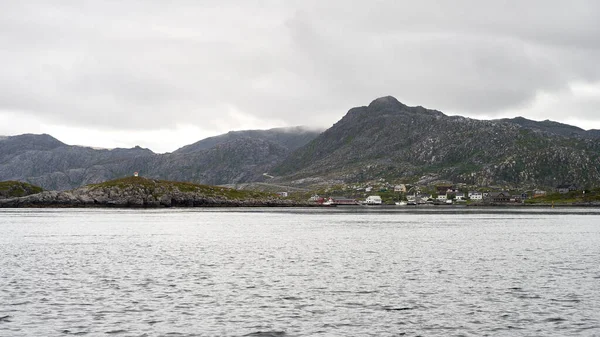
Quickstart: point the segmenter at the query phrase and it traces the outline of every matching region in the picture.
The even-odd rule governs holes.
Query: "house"
[[[541,190],[537,190],[537,189],[533,191],[533,198],[544,197],[545,197],[547,193],[545,192],[547,191]]]
[[[403,184],[399,184],[401,185],[396,185],[394,188],[394,192],[399,193],[406,193],[407,190],[405,185]]]
[[[488,197],[490,202],[497,203],[511,202],[511,197],[510,193],[504,191],[502,192],[490,192]]]
[[[368,196],[365,202],[365,204],[370,205],[378,205],[382,204],[382,200],[380,196],[376,195],[372,196]]]
[[[288,197],[288,192],[277,192],[276,194],[281,197]]]
[[[373,187],[369,186],[365,188],[365,192],[369,193],[370,192],[372,191]]]
[[[331,197],[323,204],[332,205],[357,205],[359,204],[357,200],[355,199],[344,197]]]
[[[447,194],[440,194],[437,196],[437,200],[442,201],[448,200],[447,199]]]
[[[315,194],[315,195],[308,199],[308,202],[316,203],[320,203],[321,204],[325,201],[324,198],[319,196],[320,195]]]
[[[483,193],[475,191],[469,191],[468,194],[469,199],[473,201],[482,201],[483,199]]]
[[[564,184],[556,187],[556,191],[561,194],[565,194],[569,192],[577,190],[577,187],[573,184]]]
[[[455,198],[456,201],[465,201],[465,194],[461,192],[457,192],[459,193],[456,193]]]

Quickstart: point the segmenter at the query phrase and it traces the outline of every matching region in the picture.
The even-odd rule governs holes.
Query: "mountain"
[[[585,130],[572,126],[550,121],[537,122],[520,117],[511,119],[481,120],[446,115],[440,111],[405,105],[390,96],[375,99],[369,105],[350,109],[345,116],[330,128],[321,133],[299,127],[264,130],[237,131],[205,139],[168,154],[156,154],[140,147],[109,150],[67,145],[48,135],[24,135],[0,138],[0,180],[24,181],[49,190],[66,190],[89,184],[132,175],[135,171],[148,178],[191,182],[214,185],[235,184],[254,182],[277,186],[293,185],[299,187],[321,184],[364,182],[378,179],[425,183],[443,180],[484,186],[497,185],[553,187],[559,184],[597,185],[600,180],[600,130]]]
[[[560,123],[553,121],[547,120],[539,122],[520,117],[509,119],[500,119],[499,122],[504,122],[516,124],[526,129],[543,132],[554,135],[558,135],[568,137],[580,137],[593,139],[600,138],[600,130],[584,130],[580,128],[566,124]]]
[[[46,134],[39,135],[31,134],[25,134],[21,135],[8,137],[0,137],[0,163],[5,161],[19,154],[29,151],[50,151],[64,145],[65,144]]]
[[[534,122],[522,118],[486,121],[446,115],[439,111],[404,105],[392,96],[375,99],[370,105],[351,109],[343,118],[308,144],[296,151],[272,171],[279,181],[291,181],[299,184],[308,181],[341,180],[347,182],[367,181],[379,178],[418,181],[448,180],[480,185],[503,184],[542,186],[554,186],[561,183],[594,184],[600,181],[600,140],[594,130],[589,132],[562,124],[551,122]]]
[[[254,139],[268,141],[286,148],[292,151],[300,148],[319,135],[324,130],[318,130],[310,129],[300,126],[295,127],[281,128],[275,128],[267,130],[257,130],[231,131],[225,134],[204,139],[192,144],[182,147],[173,153],[181,154],[190,153],[213,148],[218,145],[241,139]]]
[[[160,179],[195,182],[199,183],[216,185],[254,181],[260,181],[264,179],[263,174],[279,163],[290,154],[290,150],[279,144],[262,139],[246,138],[240,138],[224,142],[209,148],[187,153],[176,153],[160,155],[151,158],[145,157],[139,157],[127,162],[129,172],[139,171],[145,176]]]
[[[181,181],[188,181],[205,184],[230,184],[264,180],[263,174],[287,157],[291,152],[316,137],[318,132],[300,127],[265,130],[236,131],[203,140],[167,154],[156,154],[149,150],[138,147],[130,149],[95,149],[87,147],[67,145],[48,135],[22,135],[0,139],[0,180],[14,180],[25,181],[50,190],[67,190],[84,185],[132,175],[136,170],[145,177]]]
[[[99,150],[86,147],[67,145],[48,135],[39,135],[28,134],[24,135],[13,136],[0,140],[0,180],[13,180],[24,181],[48,189],[64,190],[91,183],[105,181],[126,173],[122,169],[122,163],[138,157],[148,157],[157,156],[152,151],[138,147],[127,149],[120,148],[109,150]]]

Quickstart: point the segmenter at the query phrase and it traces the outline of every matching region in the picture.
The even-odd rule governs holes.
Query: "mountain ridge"
[[[38,135],[12,136],[0,141],[0,180],[14,180],[25,181],[49,190],[66,190],[84,185],[132,175],[134,171],[153,178],[212,184],[222,184],[262,180],[264,172],[280,161],[292,151],[288,146],[294,149],[311,139],[318,132],[307,128],[297,127],[266,130],[250,130],[249,134],[242,132],[234,132],[225,137],[213,137],[207,141],[213,145],[186,151],[162,154],[158,154],[138,146],[130,149],[97,149],[86,147],[67,145],[48,135]],[[19,143],[20,138],[26,140],[23,145]]]
[[[0,180],[16,180],[28,182],[46,189],[61,190],[131,175],[135,170],[150,178],[183,181],[215,185],[260,182],[300,186],[311,181],[357,182],[382,179],[422,182],[438,179],[479,185],[500,184],[523,184],[535,186],[551,186],[562,183],[590,184],[599,181],[600,130],[587,130],[554,121],[535,121],[520,117],[491,120],[480,120],[458,116],[448,116],[437,110],[405,105],[391,95],[374,99],[369,105],[351,108],[340,120],[322,132],[300,127],[236,131],[213,137],[206,138],[170,153],[160,154],[141,148],[103,150],[65,144],[49,135],[23,135],[0,138]]]
[[[565,135],[565,130],[573,131],[560,123],[536,122],[522,119],[510,120],[480,120],[457,116],[448,116],[438,111],[419,107],[410,107],[399,102],[393,97],[388,96],[374,100],[370,105],[350,109],[346,115],[331,127],[305,146],[296,151],[272,171],[281,179],[301,184],[305,181],[341,179],[346,182],[358,182],[381,178],[403,178],[414,181],[430,176],[440,179],[481,185],[510,183],[551,186],[558,182],[571,182],[592,183],[600,178],[598,170],[599,138],[582,131]]]

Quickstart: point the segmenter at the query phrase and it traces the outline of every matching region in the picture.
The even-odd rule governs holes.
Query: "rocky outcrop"
[[[131,177],[107,182],[100,184],[87,186],[68,191],[47,191],[23,197],[0,200],[0,207],[9,208],[32,207],[135,207],[146,208],[169,207],[286,207],[303,205],[290,200],[282,199],[273,194],[239,191],[222,187],[173,182]]]

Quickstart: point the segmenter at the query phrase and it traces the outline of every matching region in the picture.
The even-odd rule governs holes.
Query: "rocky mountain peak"
[[[7,146],[19,146],[21,150],[40,149],[52,149],[61,146],[66,145],[55,138],[47,134],[23,134],[21,135],[11,136],[0,139],[0,146],[6,147]]]
[[[345,117],[305,146],[294,152],[272,171],[277,175],[300,181],[305,178],[327,180],[344,179],[349,182],[364,181],[381,178],[394,179],[404,179],[434,175],[440,179],[476,185],[507,184],[538,186],[551,186],[557,181],[575,181],[581,184],[595,182],[600,176],[598,155],[600,147],[597,142],[588,141],[595,133],[556,122],[536,122],[522,118],[486,121],[446,115],[439,111],[420,107],[409,107],[388,96],[377,99],[368,106],[351,109]]]
[[[385,96],[376,99],[371,102],[368,107],[368,111],[394,111],[401,110],[407,106],[398,101],[395,97],[391,96]]]

